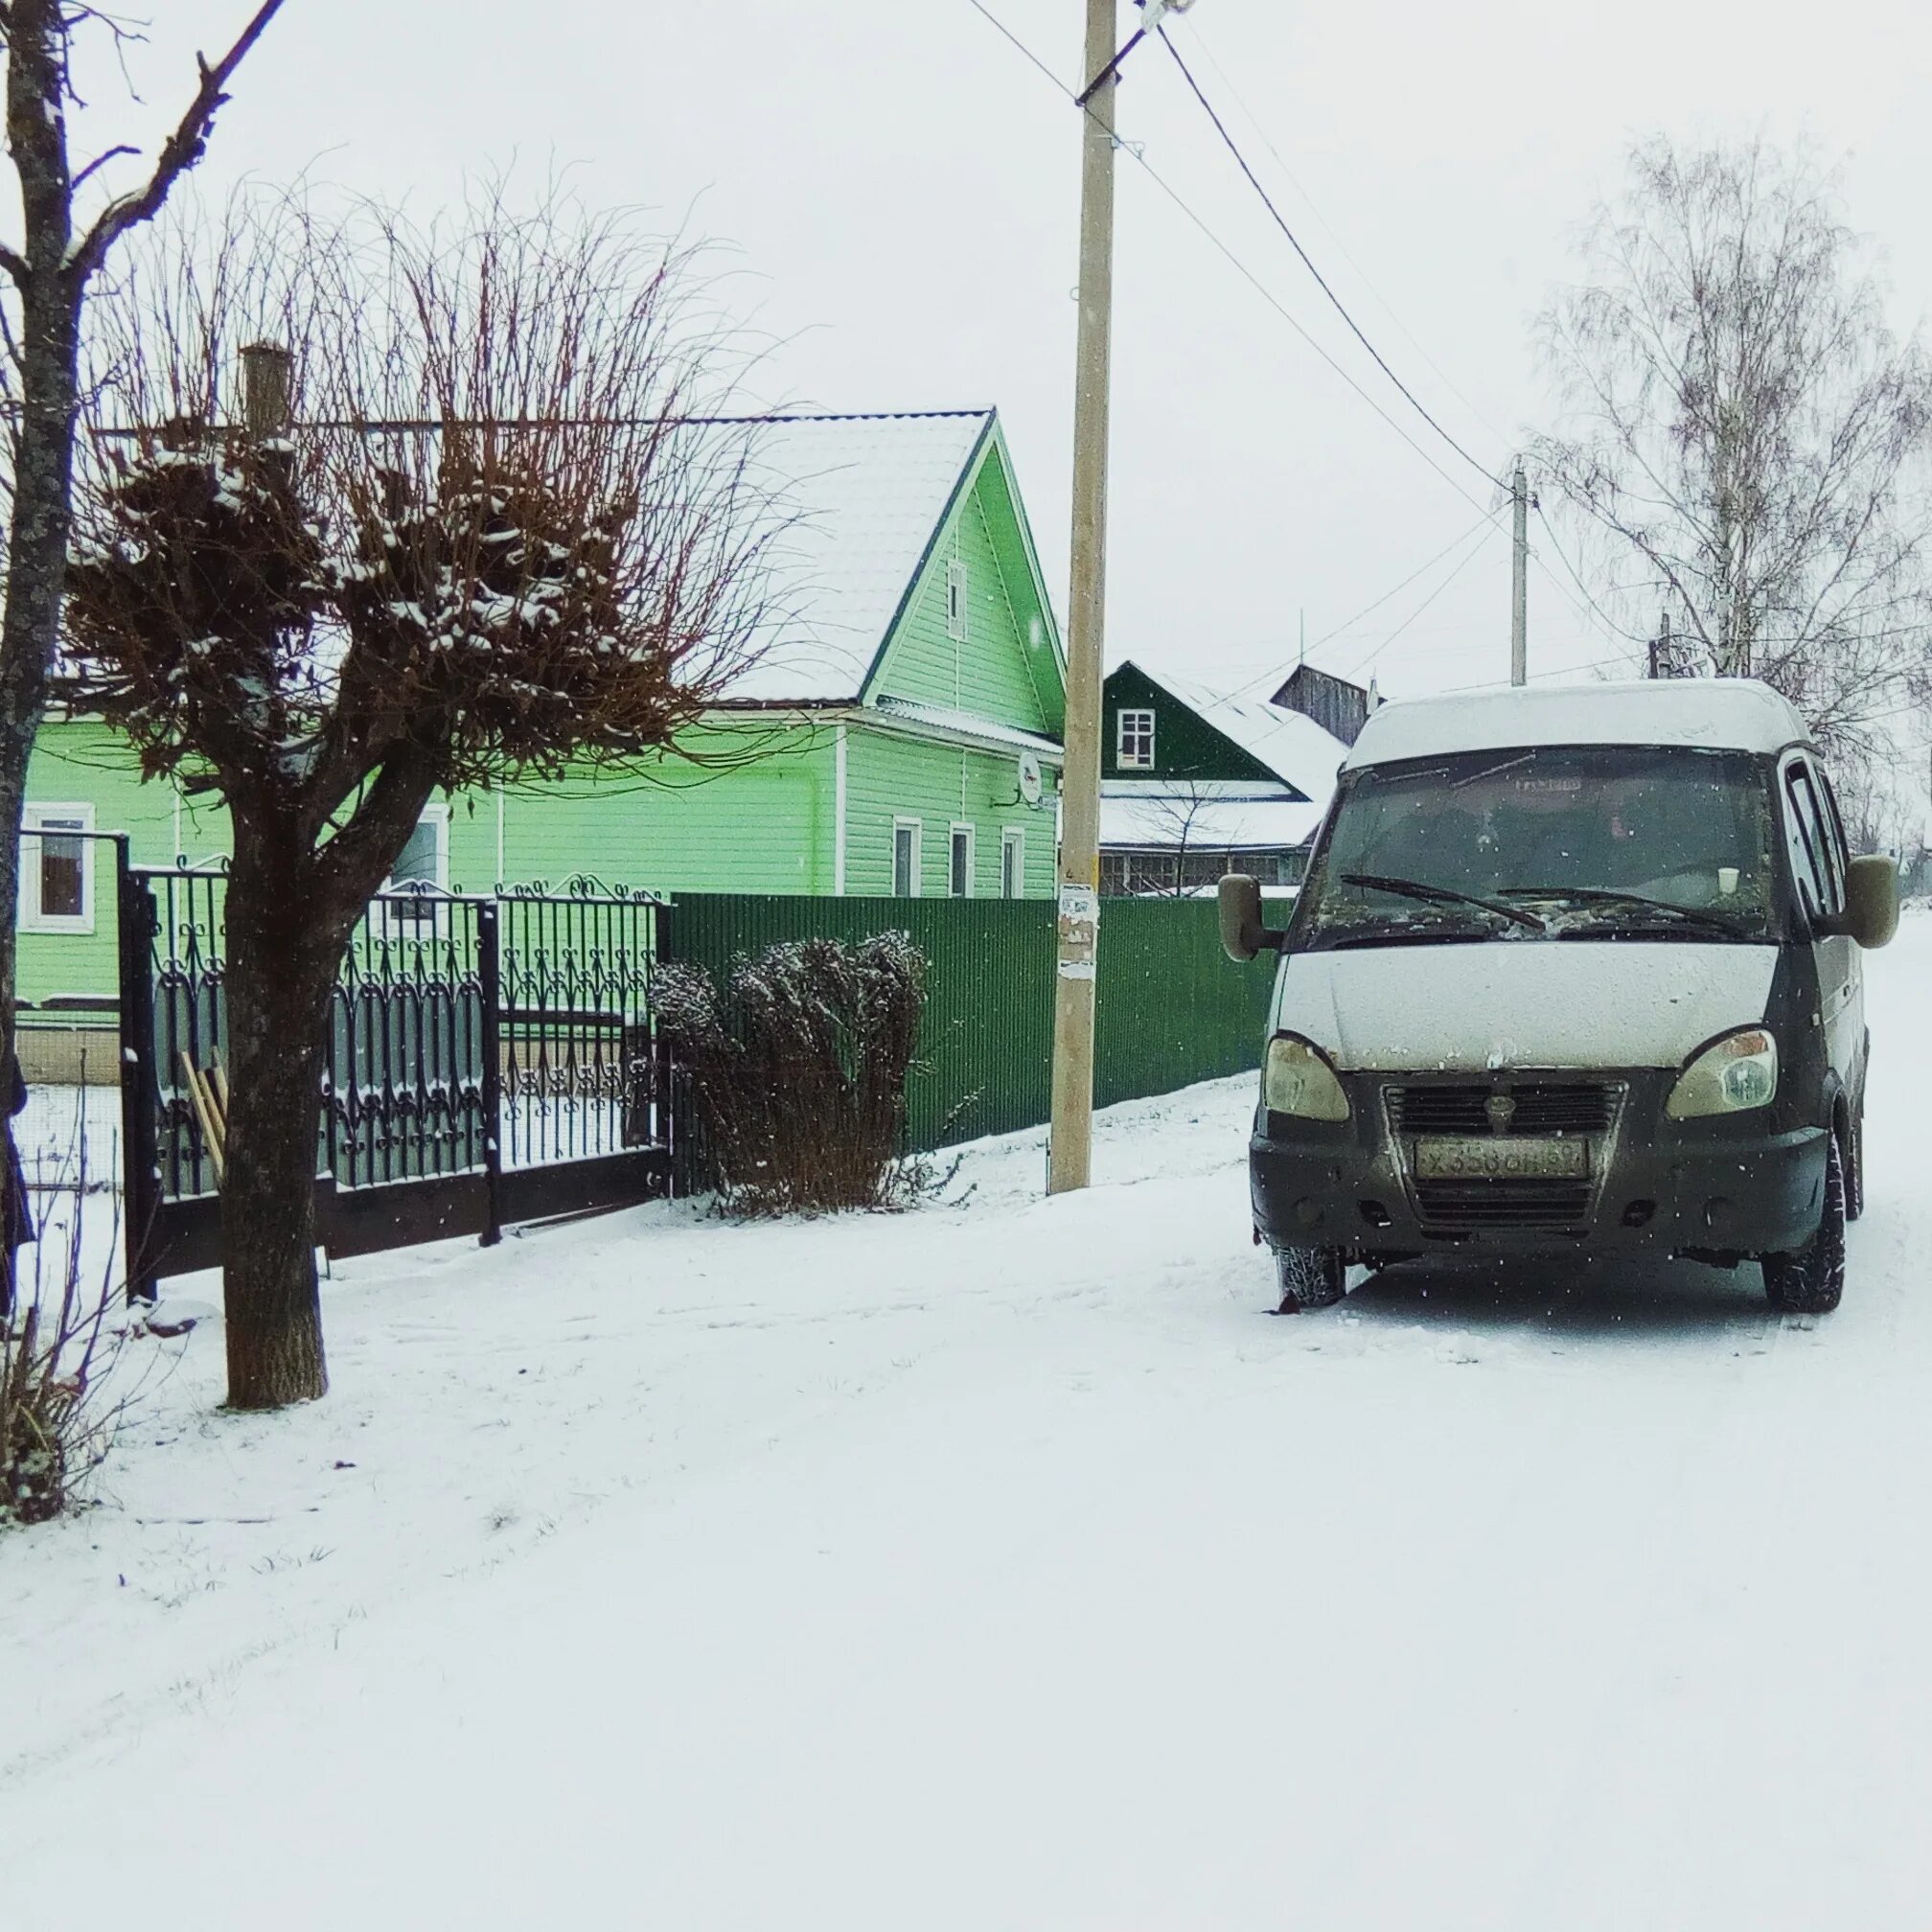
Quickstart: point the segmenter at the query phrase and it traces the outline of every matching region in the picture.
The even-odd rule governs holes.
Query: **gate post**
[[[501,1169],[502,1108],[499,927],[498,908],[494,901],[477,907],[478,969],[482,1047],[481,1096],[485,1124],[485,1149],[486,1225],[478,1245],[491,1247],[501,1241]]]
[[[126,1293],[128,1300],[153,1301],[158,1288],[157,1255],[153,1248],[159,1192],[158,1111],[159,1102],[153,1002],[152,950],[157,919],[151,890],[131,868],[128,834],[115,834],[120,1027],[119,1040]]]

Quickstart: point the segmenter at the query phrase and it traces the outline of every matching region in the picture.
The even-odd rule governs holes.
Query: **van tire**
[[[1310,1312],[1338,1303],[1346,1292],[1346,1264],[1345,1252],[1338,1247],[1279,1249],[1274,1252],[1280,1300],[1276,1313],[1283,1315]]]
[[[1767,1297],[1774,1310],[1796,1314],[1823,1314],[1837,1308],[1842,1298],[1846,1269],[1846,1230],[1848,1200],[1845,1164],[1835,1135],[1828,1141],[1824,1206],[1819,1228],[1806,1247],[1789,1254],[1762,1256],[1761,1265]]]

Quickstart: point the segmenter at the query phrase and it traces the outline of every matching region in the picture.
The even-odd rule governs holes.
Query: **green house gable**
[[[1219,729],[1195,708],[1129,661],[1107,676],[1103,691],[1102,779],[1140,779],[1178,782],[1246,781],[1280,785],[1279,775]],[[1152,713],[1154,764],[1121,765],[1120,712]]]
[[[896,700],[971,715],[985,721],[1058,740],[1065,721],[1064,665],[1058,632],[997,417],[989,413],[986,425],[932,535],[859,695],[865,703]]]

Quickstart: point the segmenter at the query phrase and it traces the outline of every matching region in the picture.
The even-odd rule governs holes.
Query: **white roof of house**
[[[882,718],[896,718],[931,728],[1034,753],[1045,763],[1057,767],[1063,763],[1064,749],[1058,740],[998,723],[975,713],[920,702],[886,693],[871,708]]]
[[[1675,745],[1771,754],[1809,736],[1803,718],[1782,695],[1752,679],[1668,679],[1588,683],[1539,689],[1520,688],[1388,702],[1372,713],[1346,761],[1347,769],[1448,753],[1566,744]]]
[[[755,487],[776,493],[779,514],[792,519],[767,551],[777,602],[784,611],[760,660],[729,687],[728,700],[818,702],[855,700],[992,414],[991,410],[891,415],[791,417],[747,426],[754,435],[750,471]]]
[[[1292,849],[1303,843],[1319,824],[1328,800],[1302,801],[1275,797],[1205,796],[1184,788],[1162,790],[1150,784],[1108,789],[1100,803],[1099,842],[1103,848],[1173,849],[1222,851]]]
[[[1322,726],[1301,713],[1255,697],[1226,698],[1162,672],[1152,671],[1135,660],[1135,668],[1184,703],[1289,786],[1304,794],[1311,802],[1324,806],[1347,748]]]

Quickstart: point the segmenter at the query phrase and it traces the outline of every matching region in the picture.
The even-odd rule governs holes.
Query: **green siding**
[[[1008,827],[1024,831],[1026,896],[1050,896],[1054,860],[1054,818],[1049,803],[1034,809],[1017,803],[1018,753],[993,753],[899,736],[879,727],[848,727],[847,770],[846,893],[857,896],[891,893],[893,821],[902,816],[921,820],[921,896],[938,898],[949,894],[950,829],[956,822],[973,824],[976,836],[975,898],[999,898],[1001,834]]]
[[[1279,784],[1278,776],[1131,664],[1122,665],[1107,677],[1103,692],[1102,776],[1106,779],[1257,780]],[[1117,713],[1122,709],[1153,709],[1155,716],[1155,767],[1121,768],[1117,762]]]
[[[1001,446],[989,441],[974,484],[957,498],[923,565],[866,696],[890,695],[972,714],[1008,726],[1057,737],[1064,705],[1054,630],[1041,600],[1009,488]],[[967,636],[955,639],[948,629],[948,572],[955,560],[966,566]]]
[[[28,769],[27,806],[91,804],[97,833],[126,832],[133,863],[160,866],[185,855],[192,862],[219,858],[229,850],[225,809],[188,801],[168,782],[144,783],[125,739],[101,723],[53,721],[42,726]],[[113,846],[98,841],[93,846],[92,932],[43,932],[23,929],[18,939],[18,994],[24,1003],[60,997],[112,998],[119,990]]]
[[[835,800],[834,728],[830,726],[749,727],[705,732],[687,741],[709,757],[754,760],[718,768],[667,757],[634,771],[612,771],[555,785],[513,787],[502,797],[502,882],[560,881],[575,873],[590,872],[610,885],[666,891],[735,889],[816,893],[832,891]],[[453,884],[480,890],[496,882],[496,799],[480,796],[459,844],[456,811],[452,811],[451,877]]]

